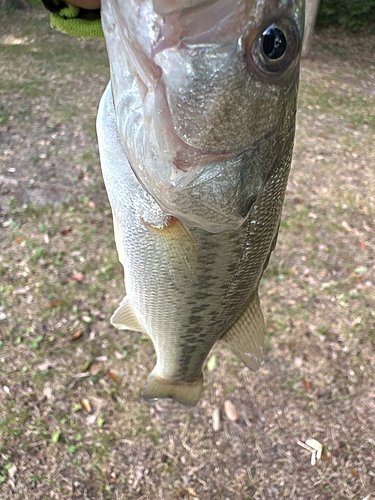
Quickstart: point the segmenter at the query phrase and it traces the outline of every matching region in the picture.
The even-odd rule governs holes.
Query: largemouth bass
[[[111,81],[101,101],[97,124],[102,169],[114,219],[116,244],[125,273],[126,296],[110,320],[116,328],[142,331],[151,338],[157,355],[156,365],[148,377],[142,394],[146,400],[169,397],[189,406],[198,403],[202,387],[202,366],[213,344],[220,339],[226,341],[237,356],[252,370],[258,369],[262,359],[264,324],[258,297],[259,282],[276,242],[293,149],[300,54],[304,20],[303,0],[102,0],[102,22],[110,61]]]

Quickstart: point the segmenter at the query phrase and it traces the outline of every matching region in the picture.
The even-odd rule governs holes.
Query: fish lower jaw
[[[166,379],[156,374],[154,369],[148,376],[146,383],[142,392],[142,397],[147,401],[151,402],[159,399],[170,398],[186,406],[191,407],[197,404],[201,394],[203,382],[203,377],[202,373],[197,380],[193,382],[178,381],[170,379]]]

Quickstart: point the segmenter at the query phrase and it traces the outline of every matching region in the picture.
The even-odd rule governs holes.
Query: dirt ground
[[[298,500],[375,499],[375,99],[375,35],[365,32],[354,35],[338,29],[317,33],[312,59],[302,64],[295,152],[278,244],[262,281],[260,295],[267,326],[266,355],[259,372],[251,373],[221,344],[215,346],[204,369],[204,387],[200,403],[190,411],[168,400],[149,405],[139,397],[142,386],[155,361],[152,343],[140,334],[116,331],[109,323],[109,317],[123,296],[122,270],[115,251],[110,210],[101,177],[95,133],[95,117],[99,99],[109,77],[104,42],[99,40],[82,42],[50,30],[46,14],[41,9],[7,15],[0,27],[0,499],[197,499],[201,500],[290,499]],[[229,420],[224,402],[233,403],[238,419]],[[314,454],[306,441],[323,451]]]

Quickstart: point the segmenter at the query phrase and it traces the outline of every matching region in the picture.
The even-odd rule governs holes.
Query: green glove
[[[50,16],[51,26],[64,33],[74,35],[82,39],[93,37],[105,38],[102,29],[99,9],[93,10],[84,9],[60,0],[42,0],[44,5],[50,12]]]

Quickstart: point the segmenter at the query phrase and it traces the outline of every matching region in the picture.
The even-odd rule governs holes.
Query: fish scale
[[[110,320],[118,329],[142,331],[150,337],[155,348],[157,361],[145,384],[143,395],[146,400],[169,397],[190,407],[198,402],[202,388],[202,368],[210,349],[221,338],[250,369],[255,370],[261,365],[264,337],[264,321],[258,297],[259,282],[276,243],[293,148],[300,51],[303,29],[303,0],[229,0],[231,8],[221,0],[203,2],[182,0],[171,9],[168,0],[103,0],[102,11],[113,85],[109,84],[100,103],[97,125],[102,170],[114,218],[116,244],[124,267],[126,295]],[[275,31],[279,40],[287,40],[273,61],[272,41]],[[209,30],[201,36],[198,26]]]

